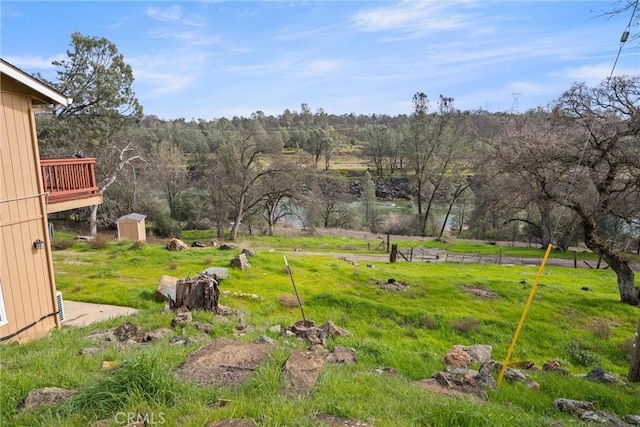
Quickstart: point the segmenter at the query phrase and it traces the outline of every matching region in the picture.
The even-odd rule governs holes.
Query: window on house
[[[3,295],[2,290],[2,285],[0,281],[0,326],[7,324],[8,322],[6,314]]]

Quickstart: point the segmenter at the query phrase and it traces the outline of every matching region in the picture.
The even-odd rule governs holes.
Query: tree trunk
[[[439,238],[442,238],[444,234],[445,228],[446,230],[446,225],[452,209],[455,202],[455,198],[454,198],[449,205],[447,212],[444,218],[442,226],[439,234]]]
[[[542,248],[546,248],[552,243],[552,222],[550,210],[546,205],[539,204],[539,210],[541,217],[540,229],[541,235],[541,244]]]
[[[634,337],[633,346],[633,350],[628,377],[628,382],[640,382],[640,318],[639,318],[636,332]]]
[[[98,236],[97,235],[97,212],[99,205],[92,205],[90,209],[90,235],[94,237]]]
[[[234,220],[230,233],[230,240],[234,241],[237,237],[238,231],[241,221],[243,217],[244,203],[244,195],[242,195],[240,199],[239,203],[236,209]]]
[[[617,281],[621,302],[635,306],[640,305],[640,287],[635,287],[635,276],[627,261],[619,254],[615,252],[604,242],[597,236],[595,220],[583,220],[583,225],[585,233],[585,245],[594,252],[602,257],[616,274]]]

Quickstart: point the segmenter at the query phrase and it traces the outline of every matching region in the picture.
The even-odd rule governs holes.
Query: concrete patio
[[[137,309],[126,307],[110,305],[80,302],[64,300],[63,302],[65,318],[66,320],[62,322],[62,326],[86,326],[93,323],[117,317],[136,315]]]

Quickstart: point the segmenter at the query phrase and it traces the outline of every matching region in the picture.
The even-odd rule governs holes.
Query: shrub
[[[131,244],[131,249],[135,249],[136,250],[144,248],[144,247],[146,244],[146,242],[141,240],[137,240]]]
[[[479,332],[481,328],[480,322],[474,318],[463,318],[461,319],[457,319],[451,322],[452,328],[458,332],[463,333],[472,331]]]
[[[74,240],[69,238],[54,238],[52,242],[51,243],[51,247],[55,250],[64,250],[69,248],[74,244]]]
[[[570,343],[567,351],[573,363],[577,365],[587,367],[595,365],[599,363],[599,358],[596,354],[589,350],[584,348],[580,343],[573,341],[575,342]]]
[[[425,328],[433,330],[438,329],[439,325],[439,323],[437,319],[433,317],[427,316],[423,316],[419,319],[418,324],[419,326]]]
[[[104,234],[98,234],[95,238],[95,239],[89,241],[88,244],[90,248],[95,249],[104,249],[108,246],[107,245],[111,239],[110,237]]]
[[[607,339],[611,337],[612,333],[610,328],[609,323],[603,320],[597,320],[593,322],[593,323],[590,329],[596,336],[603,339]]]
[[[172,261],[168,264],[168,268],[171,270],[176,270],[178,267],[178,263],[174,261]]]
[[[180,226],[177,221],[176,221],[167,214],[162,214],[157,216],[154,220],[152,228],[151,228],[155,236],[164,238],[173,237],[179,236],[182,230]]]

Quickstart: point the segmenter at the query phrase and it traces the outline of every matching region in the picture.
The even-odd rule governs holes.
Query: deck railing
[[[96,183],[95,170],[95,158],[56,158],[54,159],[41,159],[40,161],[44,186],[44,191],[49,193],[48,198],[48,203],[53,203],[83,198],[98,195],[98,188]]]

